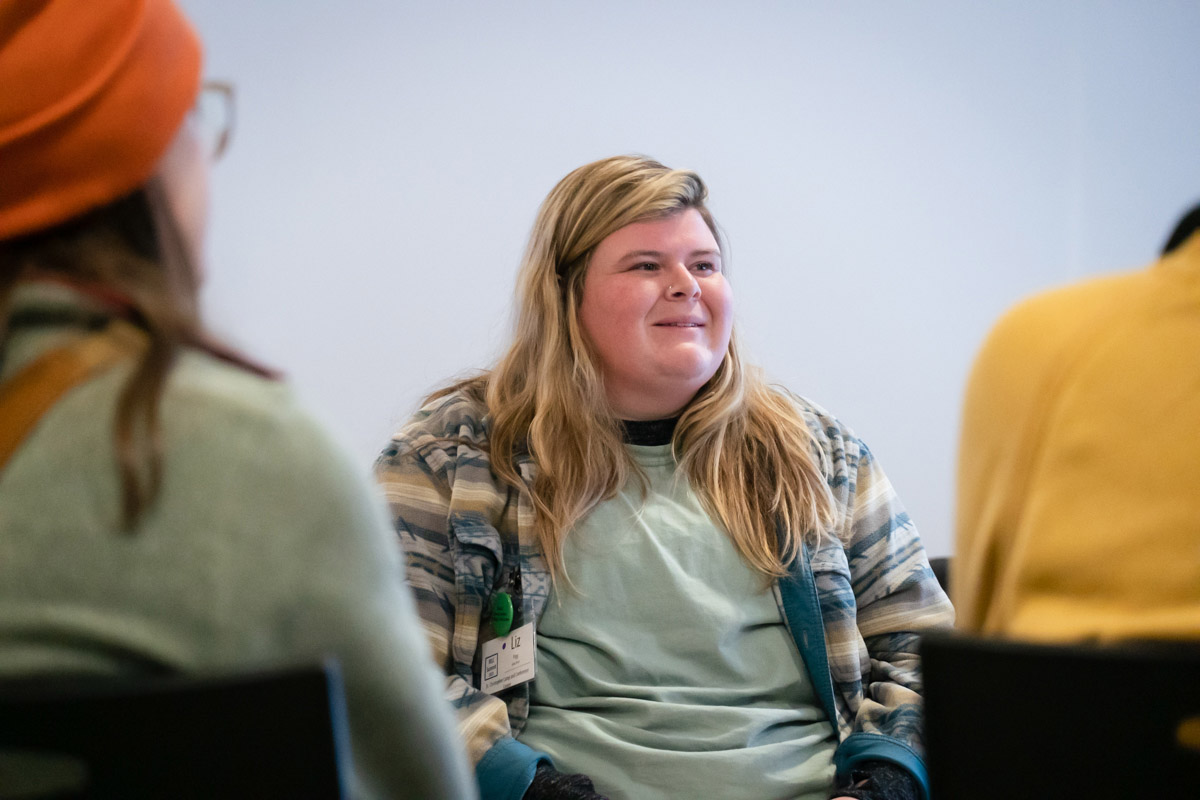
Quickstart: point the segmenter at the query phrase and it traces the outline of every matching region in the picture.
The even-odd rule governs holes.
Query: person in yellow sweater
[[[960,628],[1030,640],[1107,641],[1128,638],[1194,638],[1200,636],[1200,232],[1200,204],[1181,220],[1157,263],[1139,271],[1103,277],[1042,294],[1018,305],[1001,319],[984,344],[968,381],[958,464],[957,539],[951,589]]]

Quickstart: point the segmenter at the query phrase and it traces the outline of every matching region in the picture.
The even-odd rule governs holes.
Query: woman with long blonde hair
[[[396,436],[376,466],[408,556],[408,574],[485,798],[916,798],[928,794],[920,752],[920,682],[914,646],[919,631],[950,624],[953,612],[932,574],[915,529],[868,449],[836,419],[802,397],[771,387],[742,360],[733,334],[732,297],[720,240],[699,175],[626,155],[581,166],[556,185],[539,210],[520,273],[513,344],[491,371],[436,392]]]

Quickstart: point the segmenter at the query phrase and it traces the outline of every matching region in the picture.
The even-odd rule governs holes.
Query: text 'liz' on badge
[[[532,622],[513,630],[510,634],[490,640],[483,645],[483,670],[480,687],[483,692],[492,694],[533,679],[535,675],[536,649],[535,628]]]

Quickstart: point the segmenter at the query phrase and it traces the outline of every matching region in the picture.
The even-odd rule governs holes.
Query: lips
[[[705,323],[697,321],[667,321],[663,322],[655,323],[654,326],[659,327],[692,328],[700,328],[705,327]]]

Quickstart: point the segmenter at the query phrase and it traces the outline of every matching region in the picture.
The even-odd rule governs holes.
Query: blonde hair
[[[720,243],[715,223],[704,203],[708,191],[697,173],[671,169],[642,156],[618,156],[594,162],[572,171],[551,191],[538,212],[519,275],[515,333],[510,349],[491,372],[436,392],[433,398],[459,390],[485,400],[491,422],[489,448],[494,472],[505,482],[530,491],[535,510],[535,532],[553,578],[563,577],[563,538],[597,504],[614,496],[630,478],[645,479],[624,446],[622,424],[608,405],[599,366],[579,323],[579,309],[589,258],[603,238],[630,224],[695,208]],[[765,576],[782,576],[798,553],[805,534],[816,540],[832,523],[832,502],[811,434],[790,396],[767,386],[756,371],[746,370],[732,334],[728,351],[713,377],[699,390],[682,415],[673,434],[673,453],[709,513],[725,528],[746,563]],[[527,450],[538,467],[532,486],[526,488],[516,468],[515,456]]]

